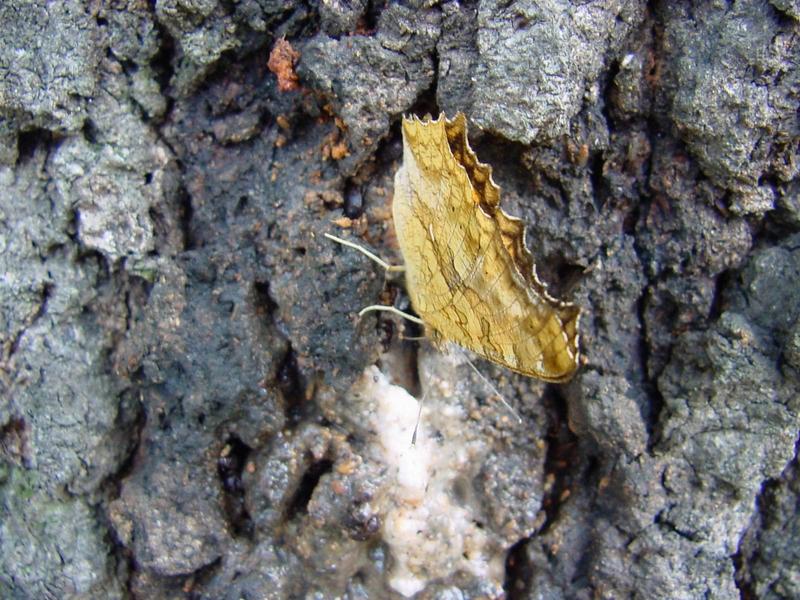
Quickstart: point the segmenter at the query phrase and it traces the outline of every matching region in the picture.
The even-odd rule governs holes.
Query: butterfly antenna
[[[505,400],[504,396],[500,393],[490,380],[483,375],[464,352],[464,356],[468,364],[493,393],[499,398],[501,402],[507,409],[517,420],[520,423],[524,422],[520,416],[509,403]]]
[[[422,397],[418,403],[418,412],[414,429],[412,436],[411,442],[411,446],[414,447],[416,443],[417,436],[421,418],[422,405],[427,395],[427,387],[423,393]]]

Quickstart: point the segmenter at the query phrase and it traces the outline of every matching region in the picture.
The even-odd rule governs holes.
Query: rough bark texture
[[[387,509],[396,490],[371,424],[375,409],[355,390],[373,363],[411,392],[429,391],[436,407],[456,406],[451,422],[436,423],[439,447],[452,449],[462,438],[471,458],[452,479],[451,506],[463,505],[493,562],[504,566],[500,581],[465,567],[432,574],[419,597],[608,598],[787,598],[800,596],[798,431],[800,427],[800,3],[793,1],[680,2],[624,0],[416,1],[126,0],[45,2],[10,0],[0,3],[0,562],[0,596],[7,598],[191,598],[397,597],[397,555],[388,538]],[[390,216],[391,181],[401,155],[400,117],[465,111],[478,157],[492,164],[506,212],[523,218],[542,279],[584,308],[581,343],[587,362],[568,385],[544,385],[484,363],[477,365],[524,417],[516,425],[470,369],[420,344],[397,341],[402,325],[390,318],[354,318],[358,308],[381,301],[408,306],[401,288],[360,254],[334,246],[321,233],[343,231],[387,258],[397,257]],[[270,52],[283,37],[297,53],[280,63],[288,88],[267,68]],[[444,548],[420,544],[420,553],[443,556]]]

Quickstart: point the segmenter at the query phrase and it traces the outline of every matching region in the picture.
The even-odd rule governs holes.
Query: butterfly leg
[[[463,349],[457,346],[453,346],[460,351],[467,363],[492,392],[498,397],[501,402],[506,408],[515,418],[519,423],[523,422],[521,417],[507,401],[499,391],[492,383],[473,363]]]
[[[421,418],[422,405],[427,396],[428,388],[426,387],[421,398],[418,403],[418,411],[415,425],[412,436],[411,445],[413,448],[416,444],[417,436]]]
[[[379,257],[360,245],[332,235],[326,232],[322,234],[327,238],[335,242],[357,250],[381,266],[388,272],[400,272],[405,270],[404,265],[391,265],[384,261]]]
[[[398,336],[400,340],[407,341],[422,341],[430,339],[428,336],[407,336],[405,335],[401,332]]]
[[[344,239],[335,236],[326,232],[322,234],[327,238],[333,241],[359,251],[382,267],[388,272],[404,271],[405,267],[401,265],[390,265],[374,254],[362,246]],[[359,313],[359,318],[368,312],[375,311],[379,311],[390,312],[417,324],[424,325],[423,321],[415,316],[404,312],[392,306],[382,305],[373,305],[363,308]]]

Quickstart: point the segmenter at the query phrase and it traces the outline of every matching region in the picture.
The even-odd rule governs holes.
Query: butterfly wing
[[[479,164],[467,143],[463,114],[455,119],[449,122],[442,116],[438,120],[424,122],[415,118],[403,120],[404,150],[403,166],[396,175],[393,208],[394,224],[406,267],[407,288],[415,310],[436,335],[459,344],[486,358],[520,373],[549,381],[563,381],[571,376],[578,364],[578,307],[552,299],[535,275],[532,258],[524,245],[523,224],[499,209],[499,190],[492,181],[489,167]]]

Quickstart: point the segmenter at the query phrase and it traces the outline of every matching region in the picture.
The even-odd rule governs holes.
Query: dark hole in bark
[[[244,467],[251,452],[251,448],[234,435],[227,439],[224,448],[217,461],[217,470],[223,490],[223,511],[234,535],[247,537],[251,537],[253,532],[253,526],[251,518],[245,504],[245,490],[242,478]]]
[[[303,476],[300,483],[287,508],[286,519],[291,520],[299,514],[307,514],[308,504],[319,481],[324,474],[331,472],[334,461],[327,459],[322,459],[311,464]]]

